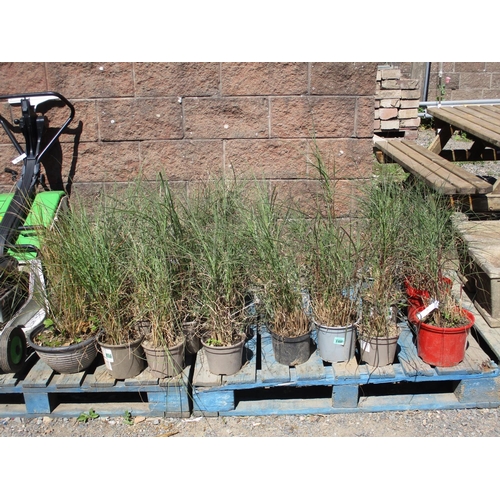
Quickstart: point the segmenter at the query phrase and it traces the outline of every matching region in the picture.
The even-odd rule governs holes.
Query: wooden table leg
[[[432,153],[440,154],[442,150],[451,137],[453,133],[453,129],[451,125],[441,121],[435,118],[435,123],[434,127],[437,131],[436,135],[434,139],[428,148]]]
[[[485,148],[485,144],[482,140],[478,139],[474,139],[474,141],[471,147],[469,148],[467,158],[469,160],[474,161],[483,159],[483,153]]]

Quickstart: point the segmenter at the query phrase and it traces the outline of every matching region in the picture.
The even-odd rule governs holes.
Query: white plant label
[[[112,364],[114,360],[113,358],[112,351],[109,349],[105,348],[101,348],[106,367],[111,370],[112,368]]]
[[[345,342],[345,339],[342,337],[334,337],[334,345],[339,345],[343,346]]]
[[[362,340],[360,342],[360,346],[362,350],[362,351],[366,352],[370,352],[370,345],[369,343]]]
[[[416,314],[417,320],[421,321],[433,311],[439,307],[439,301],[435,300],[430,304],[430,305],[420,312]]]

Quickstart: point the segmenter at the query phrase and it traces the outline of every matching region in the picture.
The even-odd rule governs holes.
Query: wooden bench
[[[405,170],[424,181],[428,185],[440,192],[447,195],[482,195],[492,192],[493,185],[436,154],[426,148],[408,140],[393,139],[389,140],[378,138],[374,141],[375,147],[391,158]]]

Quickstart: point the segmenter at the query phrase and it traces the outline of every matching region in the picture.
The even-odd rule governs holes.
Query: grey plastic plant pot
[[[104,343],[101,339],[103,334],[99,334],[97,340],[101,350],[107,370],[113,378],[120,380],[136,377],[146,368],[147,364],[144,351],[142,345],[141,346],[144,336],[133,342],[124,344],[116,345]]]
[[[183,340],[171,348],[164,347],[164,346],[153,348],[143,343],[143,348],[145,353],[148,366],[152,375],[159,378],[168,378],[177,376],[184,368],[185,342]]]
[[[339,327],[332,327],[316,324],[317,339],[318,355],[325,361],[333,363],[342,362],[346,362],[352,359],[355,355],[356,337],[356,324]]]
[[[395,358],[399,336],[399,335],[392,337],[376,337],[366,338],[360,337],[359,339],[361,360],[367,364],[374,367],[386,366],[393,363]]]
[[[38,328],[31,333],[27,338],[28,343],[38,355],[40,359],[48,365],[53,370],[62,374],[69,374],[83,371],[90,366],[97,356],[98,352],[96,337],[92,337],[82,342],[68,346],[55,347],[41,346],[35,342],[35,338],[43,329]]]
[[[201,343],[207,359],[209,371],[213,374],[218,375],[232,375],[238,372],[241,368],[243,364],[243,352],[246,339],[246,335],[241,333],[241,340],[236,344],[229,346],[211,346],[206,343],[206,339],[202,339]]]

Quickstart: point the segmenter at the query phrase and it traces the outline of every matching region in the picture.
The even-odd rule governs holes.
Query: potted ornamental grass
[[[316,173],[322,188],[318,197],[318,207],[316,216],[305,225],[305,231],[301,239],[306,242],[307,289],[309,290],[312,317],[316,328],[318,353],[323,360],[330,362],[341,362],[348,361],[354,357],[356,342],[356,328],[359,317],[359,294],[360,290],[359,271],[361,264],[361,244],[358,237],[355,224],[351,221],[345,221],[336,217],[336,194],[335,163],[331,173],[316,142],[313,142],[312,159],[309,163]]]
[[[313,222],[310,234],[310,251],[308,255],[308,283],[307,287],[310,297],[311,311],[316,329],[318,353],[323,360],[330,362],[341,362],[348,361],[354,357],[355,351],[357,322],[359,318],[359,302],[360,286],[358,273],[360,264],[358,246],[350,229],[339,222],[326,219],[317,219]]]
[[[453,219],[455,211],[448,198],[426,186],[421,182],[415,181],[412,185],[402,188],[400,196],[408,206],[406,219],[407,223],[405,241],[401,246],[406,250],[401,256],[403,280],[408,298],[408,318],[412,317],[413,308],[429,304],[431,297],[442,300],[446,296],[450,295],[452,282],[447,275],[456,267],[458,236],[453,224]]]
[[[144,335],[142,345],[150,372],[160,378],[176,376],[183,370],[185,362],[185,339],[182,329],[181,311],[178,305],[180,297],[182,262],[178,252],[178,248],[183,236],[182,225],[177,213],[169,184],[161,176],[157,182],[147,183],[138,179],[129,195],[127,205],[123,207],[122,216],[131,222],[128,228],[128,238],[132,243],[129,247],[129,264],[134,271],[132,277],[131,307],[135,319],[135,328]]]
[[[46,364],[59,373],[74,373],[82,371],[90,366],[98,354],[97,343],[97,336],[99,325],[94,305],[82,283],[78,278],[78,272],[85,264],[82,255],[77,247],[82,243],[74,232],[76,228],[73,213],[69,212],[60,217],[57,224],[51,229],[39,229],[40,243],[40,258],[43,263],[45,286],[34,297],[45,314],[45,319],[39,328],[35,328],[27,339],[29,344]]]
[[[404,294],[402,288],[403,261],[405,256],[407,237],[406,229],[407,201],[402,194],[401,181],[390,175],[382,174],[371,181],[366,187],[359,204],[361,220],[360,229],[363,242],[362,258],[363,264],[359,274],[362,279],[361,294],[361,316],[358,327],[358,336],[361,361],[376,367],[394,363],[400,331],[400,311],[404,304]]]
[[[467,337],[475,321],[474,315],[462,307],[452,293],[453,282],[450,277],[457,268],[457,262],[460,262],[459,253],[467,250],[462,247],[458,232],[453,222],[455,215],[455,209],[448,198],[419,182],[415,182],[400,194],[411,206],[407,216],[407,231],[404,257],[402,256],[404,281],[408,303],[408,320],[415,325],[418,354],[424,361],[434,366],[454,366],[464,359],[467,346]]]
[[[358,325],[358,336],[361,361],[374,367],[385,366],[393,363],[397,352],[397,345],[401,331],[401,323],[400,311],[404,298],[400,282],[394,279],[393,271],[389,266],[384,269],[372,269],[361,290],[361,315]]]
[[[248,239],[243,230],[246,197],[245,184],[235,180],[228,180],[223,177],[217,179],[210,179],[198,186],[186,200],[181,211],[185,223],[186,237],[182,246],[183,260],[186,264],[188,281],[191,285],[183,290],[181,302],[186,303],[186,294],[191,294],[190,305],[196,304],[196,312],[191,315],[198,318],[201,332],[201,342],[211,373],[230,376],[242,368],[247,326],[250,320],[247,297],[250,284],[249,263],[250,248]]]
[[[144,337],[134,327],[134,312],[131,307],[131,295],[133,288],[133,275],[136,271],[130,264],[130,248],[129,227],[134,221],[124,216],[121,210],[121,205],[129,193],[112,190],[103,192],[96,203],[91,207],[84,204],[84,200],[75,199],[60,228],[61,236],[68,248],[67,254],[72,263],[72,272],[71,279],[84,291],[98,326],[97,342],[103,355],[107,371],[113,378],[120,379],[133,378],[143,370],[146,365],[141,344]]]
[[[277,362],[284,365],[295,366],[306,362],[312,354],[312,342],[311,338],[312,324],[308,309],[308,293],[304,286],[305,264],[301,239],[296,237],[303,223],[300,213],[279,204],[276,191],[269,194],[261,189],[257,189],[256,197],[247,218],[248,232],[252,241],[252,272],[258,304],[257,310],[261,321],[266,324],[271,336],[274,355]]]

